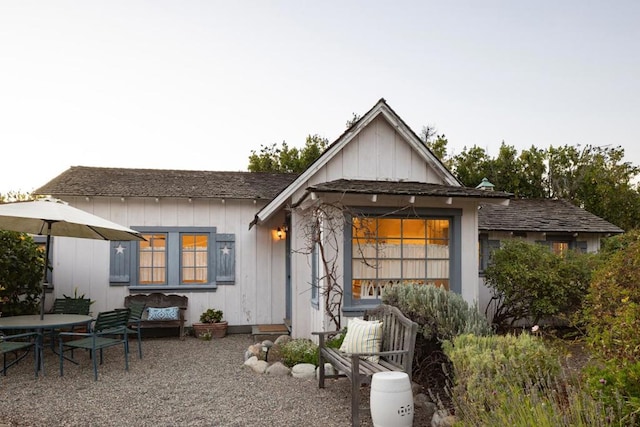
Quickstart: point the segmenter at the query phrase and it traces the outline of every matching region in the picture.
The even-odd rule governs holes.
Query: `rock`
[[[276,362],[267,368],[265,372],[267,375],[278,376],[288,376],[291,372],[290,368],[279,362]]]
[[[415,395],[419,394],[423,392],[423,386],[417,383],[412,381],[411,384],[412,394]]]
[[[252,356],[245,360],[244,365],[247,366],[251,367],[255,365],[258,361],[258,359],[256,356]]]
[[[437,410],[437,405],[430,401],[430,399],[424,393],[420,393],[414,396],[414,406],[417,408],[422,408],[426,415],[426,419],[432,419],[434,414]]]
[[[431,427],[453,427],[456,421],[455,416],[451,415],[449,411],[445,409],[435,411],[431,420]]]
[[[292,368],[291,373],[293,377],[298,378],[307,379],[315,377],[315,369],[316,369],[315,365],[308,363],[302,363],[296,365]]]
[[[329,363],[325,363],[325,375],[335,375],[335,370],[333,366]],[[320,377],[319,376],[319,371],[320,370],[316,369],[316,378]]]
[[[259,343],[257,343],[250,346],[249,345],[248,351],[258,358],[261,359],[262,351],[262,345]]]
[[[250,367],[257,373],[265,373],[265,372],[268,367],[269,366],[267,362],[263,360],[258,360],[255,364]]]
[[[245,350],[244,356],[244,360],[245,362],[250,358],[254,356],[256,356],[248,350],[246,352]]]
[[[281,346],[285,344],[290,341],[291,341],[292,338],[288,335],[281,335],[275,340],[274,345],[276,345]]]

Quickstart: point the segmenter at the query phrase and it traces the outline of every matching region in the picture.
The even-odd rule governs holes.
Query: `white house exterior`
[[[59,198],[76,207],[137,230],[149,237],[148,243],[107,242],[55,237],[53,244],[53,292],[56,297],[77,292],[95,300],[93,310],[97,312],[122,306],[125,295],[158,291],[189,296],[187,324],[196,322],[201,312],[210,307],[222,309],[230,327],[241,331],[257,324],[279,324],[290,318],[293,337],[311,337],[311,332],[333,328],[323,310],[322,273],[304,227],[313,208],[326,203],[339,203],[345,207],[344,226],[337,237],[336,277],[345,290],[342,308],[343,318],[362,314],[363,310],[378,303],[375,296],[380,286],[390,282],[435,283],[459,293],[470,303],[480,298],[478,251],[478,208],[482,205],[508,205],[510,194],[463,187],[383,99],[378,102],[300,175],[256,174],[245,172],[219,172],[73,167],[34,192]],[[373,260],[377,268],[365,265],[361,257]],[[362,229],[350,226],[364,223]]]

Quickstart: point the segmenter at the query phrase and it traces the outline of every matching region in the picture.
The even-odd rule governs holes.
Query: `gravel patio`
[[[45,375],[35,380],[31,356],[10,368],[6,377],[0,377],[0,427],[13,426],[160,426],[237,426],[258,425],[281,426],[350,426],[350,400],[348,379],[341,379],[328,383],[324,390],[318,389],[316,381],[287,377],[274,377],[256,373],[244,365],[243,355],[248,346],[254,343],[250,335],[237,334],[206,342],[189,336],[183,342],[175,338],[149,338],[143,340],[144,359],[138,359],[136,341],[130,341],[129,371],[125,372],[121,348],[105,349],[103,366],[99,366],[99,380],[94,382],[91,362],[86,352],[76,351],[77,366],[66,361],[64,375],[59,377],[58,358],[49,349],[45,349]],[[363,410],[362,426],[371,426],[370,416]],[[416,414],[414,426],[424,425]],[[368,392],[363,391],[363,398],[368,398]]]

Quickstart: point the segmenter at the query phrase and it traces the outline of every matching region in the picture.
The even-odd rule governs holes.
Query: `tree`
[[[0,311],[5,315],[35,314],[38,310],[38,304],[41,295],[44,264],[44,255],[32,238],[28,234],[0,230]]]
[[[281,147],[277,147],[275,143],[269,146],[261,146],[260,155],[253,150],[250,153],[248,171],[253,172],[295,173],[301,173],[322,154],[328,145],[328,140],[316,134],[307,136],[304,147],[300,150],[294,147],[290,148],[287,143],[283,140]]]

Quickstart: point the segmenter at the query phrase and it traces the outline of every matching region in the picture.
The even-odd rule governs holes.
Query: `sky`
[[[0,193],[33,191],[72,166],[238,171],[246,171],[251,152],[272,144],[302,147],[308,134],[317,134],[334,142],[354,114],[363,115],[382,97],[417,134],[427,125],[446,135],[450,154],[459,154],[465,147],[480,146],[495,158],[502,141],[519,150],[565,146],[622,146],[627,161],[640,166],[640,4],[637,0],[608,2],[584,0],[424,1],[186,0],[120,0],[96,1],[8,0],[0,1]]]

